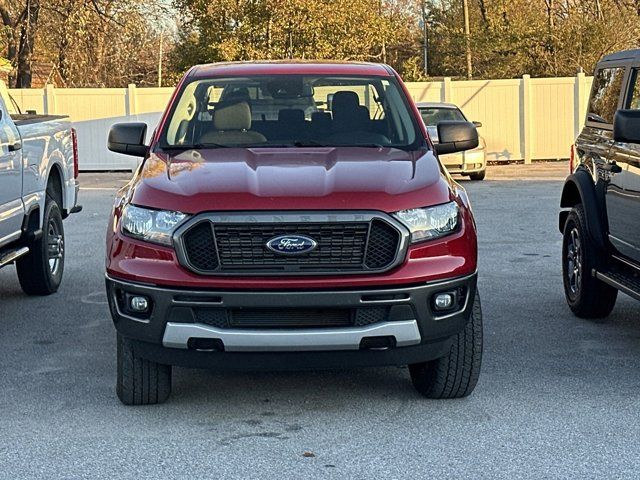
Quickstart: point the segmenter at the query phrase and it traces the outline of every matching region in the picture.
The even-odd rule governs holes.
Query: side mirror
[[[145,144],[147,125],[144,123],[119,123],[113,125],[110,130],[108,138],[107,146],[109,150],[118,153],[140,157],[145,157],[148,148]]]
[[[473,123],[476,128],[479,128],[483,126],[482,122],[476,121],[471,122]]]
[[[470,122],[458,121],[443,121],[437,124],[439,143],[434,146],[438,154],[447,154],[460,152],[476,148],[479,144],[478,134],[474,124]]]
[[[616,142],[640,144],[640,110],[619,110],[615,113],[613,127],[613,134],[615,143]]]

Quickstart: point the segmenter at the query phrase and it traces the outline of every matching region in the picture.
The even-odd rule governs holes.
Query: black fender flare
[[[586,216],[586,224],[587,232],[598,248],[605,248],[605,224],[594,181],[590,173],[584,169],[578,169],[566,179],[563,189],[561,198],[560,207],[564,209],[569,209],[579,203],[582,203]],[[566,221],[569,214],[569,210],[562,210],[559,215],[559,229],[562,234]]]
[[[28,244],[39,238],[42,234],[42,229],[40,225],[40,207],[39,203],[31,205],[28,211],[26,211],[23,220],[21,241],[26,244]]]

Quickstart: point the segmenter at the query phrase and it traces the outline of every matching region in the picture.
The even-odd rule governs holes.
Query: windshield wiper
[[[374,143],[350,144],[342,144],[338,143],[334,144],[327,144],[312,140],[296,140],[291,144],[295,147],[330,147],[332,148],[345,147],[380,148],[378,149],[387,148],[383,145]]]
[[[328,145],[317,141],[311,140],[297,140],[291,143],[295,147],[331,147],[331,145]]]
[[[171,145],[164,148],[169,149],[188,150],[195,149],[218,148],[231,148],[227,145],[215,143],[196,143],[198,144],[186,145]]]
[[[361,144],[345,144],[337,145],[335,146],[344,147],[349,147],[356,148],[354,147],[365,148],[376,148],[380,149],[387,148],[392,148],[390,147],[379,144],[373,143],[363,143]]]

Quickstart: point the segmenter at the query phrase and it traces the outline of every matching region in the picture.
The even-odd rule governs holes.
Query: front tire
[[[164,403],[171,394],[171,381],[172,371],[171,366],[161,364],[148,360],[136,355],[131,341],[117,333],[117,383],[116,388],[117,396],[124,405],[147,405]]]
[[[476,293],[471,316],[463,331],[456,336],[447,355],[432,361],[410,365],[409,368],[412,381],[414,386],[419,393],[428,398],[443,399],[463,398],[471,394],[478,382],[481,367],[483,344],[483,332],[481,304],[479,294]]]
[[[470,174],[469,176],[472,181],[483,181],[486,177],[486,170],[482,170],[482,171],[475,173]]]
[[[17,271],[19,282],[24,292],[29,295],[50,295],[57,291],[61,283],[64,269],[65,251],[63,222],[60,208],[55,200],[47,196],[43,218],[43,235],[29,246],[30,252],[16,262]]]
[[[616,289],[592,276],[592,271],[600,266],[603,262],[604,253],[598,250],[588,236],[586,228],[586,215],[582,205],[578,204],[572,209],[567,218],[563,233],[562,263],[564,288],[566,300],[573,313],[580,318],[595,319],[604,319],[610,314],[615,305],[618,293]]]

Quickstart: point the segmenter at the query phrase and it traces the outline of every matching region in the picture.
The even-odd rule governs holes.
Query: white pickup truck
[[[78,161],[76,136],[67,117],[46,115],[11,113],[7,106],[12,101],[3,85],[0,85],[0,268],[15,262],[20,284],[24,292],[31,295],[47,295],[57,291],[63,276],[65,250],[63,220],[70,214],[82,210],[77,204],[78,190]]]

